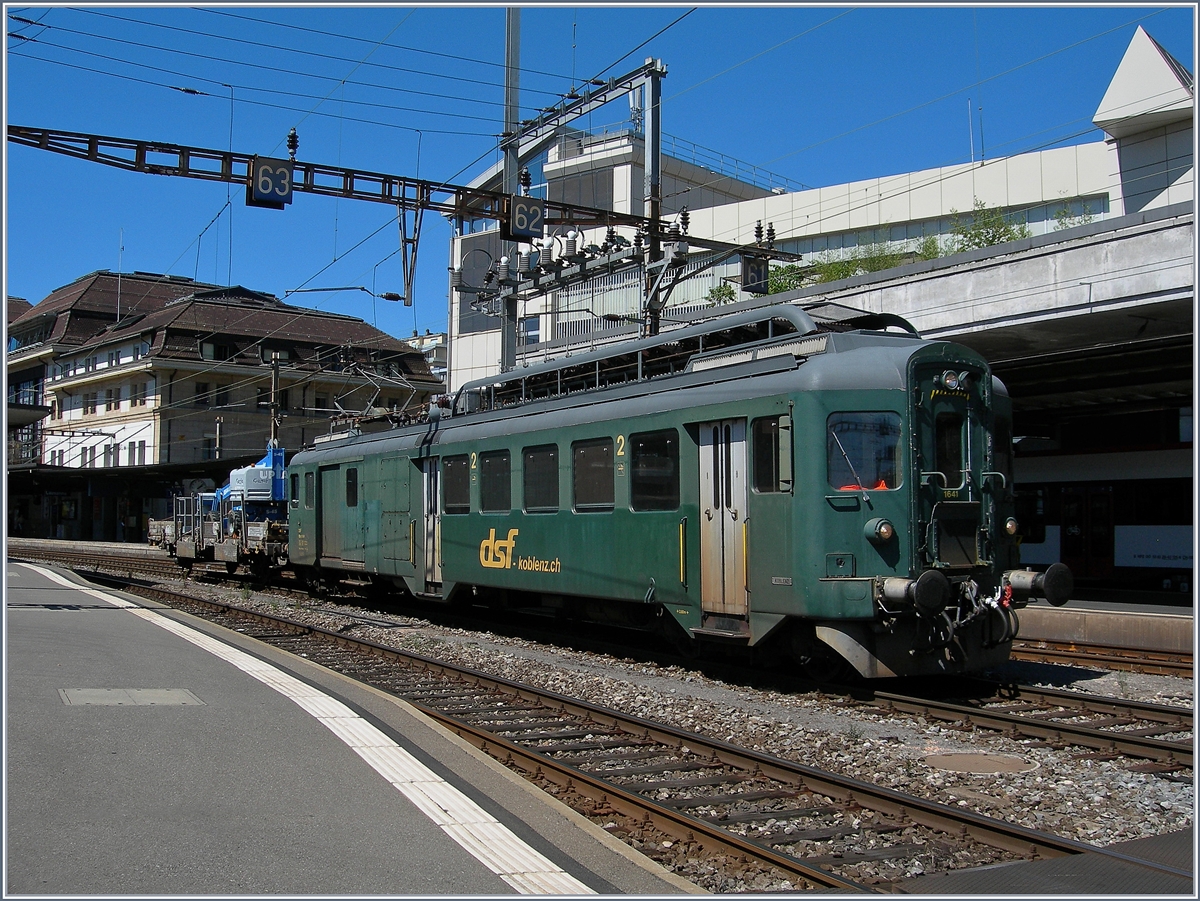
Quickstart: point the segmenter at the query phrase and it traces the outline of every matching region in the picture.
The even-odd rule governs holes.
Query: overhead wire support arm
[[[159,142],[16,125],[6,127],[9,142],[135,172],[247,185],[255,156],[251,154]],[[293,189],[298,192],[382,203],[452,216],[499,219],[505,214],[505,194],[467,186],[294,160],[293,164]],[[546,225],[578,226],[615,225],[644,226],[644,217],[547,200],[546,205]]]

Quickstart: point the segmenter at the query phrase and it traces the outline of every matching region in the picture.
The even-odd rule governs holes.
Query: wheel
[[[659,621],[659,633],[674,653],[688,660],[695,660],[699,658],[701,651],[699,642],[670,615],[663,613]]]
[[[789,644],[790,656],[807,678],[817,682],[852,682],[860,680],[860,676],[853,666],[822,641],[816,638],[811,626],[797,625],[791,633]]]

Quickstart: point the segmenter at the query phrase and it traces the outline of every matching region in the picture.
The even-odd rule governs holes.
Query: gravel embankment
[[[984,730],[966,732],[904,714],[891,714],[869,707],[847,707],[831,697],[814,694],[795,695],[734,686],[679,667],[662,667],[607,655],[566,650],[483,632],[441,627],[420,619],[405,619],[403,629],[355,625],[354,637],[418,652],[713,737],[1007,821],[1099,845],[1182,830],[1193,824],[1194,785],[1153,775],[1129,772],[1130,760],[1089,760],[1081,749],[1056,750]],[[1016,682],[1192,707],[1193,682],[1176,677],[1097,671],[1013,662],[1003,674]],[[1009,755],[1030,767],[1020,772],[976,774],[939,769],[925,762],[930,755],[965,754]],[[302,605],[285,611],[289,618],[337,630],[349,620]],[[236,603],[277,613],[283,610],[280,600],[257,594]],[[188,582],[187,591],[197,597],[218,590]]]

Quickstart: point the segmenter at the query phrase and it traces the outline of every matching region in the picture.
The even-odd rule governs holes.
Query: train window
[[[954,412],[944,412],[938,414],[935,421],[935,471],[941,472],[945,478],[945,488],[959,488],[963,481],[963,416]]]
[[[309,471],[304,473],[304,508],[313,510],[315,501],[315,472]]]
[[[480,493],[481,511],[486,512],[508,513],[511,509],[511,469],[509,452],[505,450],[480,454]]]
[[[548,446],[527,448],[523,449],[524,471],[524,509],[528,512],[556,512],[559,508],[559,495],[558,450],[556,446]]]
[[[673,429],[655,432],[632,434],[629,438],[631,453],[631,506],[634,511],[672,510],[678,509],[680,496],[679,461],[679,442],[677,432]]]
[[[575,509],[583,511],[613,510],[615,494],[613,441],[607,438],[594,441],[582,442],[572,445],[574,501]]]
[[[791,490],[790,463],[790,441],[781,441],[781,437],[789,433],[790,417],[776,416],[756,420],[752,423],[753,485],[755,491],[761,493],[779,493]]]
[[[346,470],[346,507],[356,507],[358,504],[358,477],[357,468],[350,468]]]
[[[831,414],[827,424],[827,475],[829,484],[838,490],[846,491],[895,489],[899,486],[898,453],[901,420],[898,414],[890,412],[846,412]]]
[[[292,473],[290,477],[290,506],[294,508],[299,506],[299,473]],[[132,441],[130,444],[131,452],[133,446]]]
[[[442,460],[442,493],[444,501],[444,513],[449,514],[466,514],[470,512],[470,470],[469,457],[465,455],[447,457]]]

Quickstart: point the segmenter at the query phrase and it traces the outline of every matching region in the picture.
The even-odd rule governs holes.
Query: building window
[[[110,388],[105,390],[105,408],[106,412],[110,412],[119,408],[119,393]]]
[[[215,436],[205,436],[202,440],[200,451],[202,460],[211,460],[215,459]]]
[[[139,441],[137,448],[137,461],[138,465],[146,465],[146,441]]]
[[[229,344],[214,342],[201,342],[201,355],[203,359],[214,361],[223,361],[231,359],[234,355],[234,350]]]
[[[556,512],[559,508],[559,495],[558,450],[556,446],[550,446],[527,448],[523,450],[524,509],[528,512]]]
[[[211,403],[211,398],[209,392],[209,383],[205,382],[195,382],[195,394],[194,401],[196,405],[207,406]]]
[[[269,407],[270,403],[270,389],[261,387],[257,389],[257,407],[262,408]]]
[[[329,409],[327,395],[320,394],[316,394],[314,400],[314,406],[316,410],[325,410]]]
[[[507,513],[511,511],[511,465],[509,452],[505,450],[480,454],[480,467],[481,471],[480,488],[481,508],[482,512]]]
[[[108,352],[108,367],[115,367],[121,363],[121,355],[119,350]]]
[[[530,345],[537,344],[540,339],[540,316],[531,316],[520,320],[519,335],[520,344],[525,345]]]
[[[138,383],[130,386],[130,406],[146,406],[147,383]]]
[[[613,443],[611,439],[604,439],[577,443],[572,446],[574,501],[575,509],[583,511],[604,511],[613,509],[615,496]]]
[[[229,386],[216,386],[215,393],[215,402],[217,406],[228,406],[230,402],[230,395]]]
[[[98,394],[97,392],[88,393],[83,396],[83,412],[85,415],[97,413]]]
[[[629,436],[629,445],[631,453],[631,506],[634,511],[673,510],[678,509],[680,496],[679,461],[679,440],[675,429],[656,432],[635,434]]]
[[[465,514],[470,512],[470,479],[469,458],[465,455],[444,458],[442,462],[442,483],[444,510],[445,514]]]

